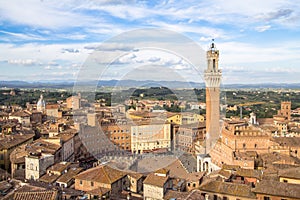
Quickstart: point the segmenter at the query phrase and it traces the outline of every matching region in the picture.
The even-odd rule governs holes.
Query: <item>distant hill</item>
[[[110,87],[115,87],[113,86],[122,87],[158,87],[162,86],[170,88],[202,88],[204,87],[204,83],[189,82],[175,81],[154,81],[148,80],[144,81],[128,80],[103,80],[99,81],[84,81],[80,82],[70,81],[39,81],[35,82],[15,81],[0,81],[0,87],[17,88],[67,88],[75,86],[73,85],[88,86],[93,86],[97,85],[99,87],[103,86]]]
[[[47,81],[38,81],[34,82],[18,81],[0,81],[0,87],[17,88],[69,88],[74,86],[74,84],[82,86],[93,86],[97,85],[99,87],[103,86],[106,87],[158,87],[162,86],[174,89],[178,88],[204,88],[206,84],[202,83],[193,82],[173,81],[155,81],[147,80],[143,81],[131,80],[109,80],[77,82],[70,80],[51,80]],[[230,88],[258,89],[269,88],[297,89],[298,87],[300,90],[300,83],[294,83],[290,84],[286,83],[264,83],[260,84],[225,84],[220,87],[231,89]]]

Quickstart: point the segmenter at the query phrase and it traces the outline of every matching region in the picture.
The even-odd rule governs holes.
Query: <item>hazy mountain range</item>
[[[81,82],[61,80],[48,80],[50,81],[45,80],[45,81],[30,82],[24,81],[0,81],[0,87],[15,88],[69,88],[74,86],[74,84],[84,86],[94,86],[97,84],[98,87],[130,87],[153,87],[162,86],[175,89],[176,88],[204,88],[205,84],[203,83],[192,82],[172,81],[155,81],[147,80],[143,81],[131,80],[111,80],[91,81]],[[269,88],[284,88],[289,89],[287,88],[293,89],[300,88],[300,83],[263,83],[259,84],[225,84],[220,87],[227,88]]]

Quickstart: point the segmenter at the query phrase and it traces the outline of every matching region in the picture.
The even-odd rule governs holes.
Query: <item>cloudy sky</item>
[[[157,79],[178,80],[178,75],[164,77],[160,75],[173,73],[182,75],[183,79],[202,82],[198,72],[202,70],[198,62],[194,63],[188,55],[182,56],[180,52],[189,53],[193,58],[197,57],[197,51],[203,56],[198,49],[185,44],[181,37],[186,37],[206,51],[213,37],[220,52],[220,67],[223,72],[223,83],[300,83],[300,1],[284,0],[246,0],[242,1],[230,0],[222,0],[206,1],[202,0],[160,1],[140,1],[132,0],[128,1],[110,0],[28,0],[24,1],[12,0],[0,0],[0,80],[24,80],[29,81],[52,80],[76,80],[86,65],[92,66],[89,61],[92,56],[97,57],[97,63],[106,63],[106,71],[102,65],[97,66],[102,79],[133,79],[139,77],[155,79],[156,75],[152,72],[157,71]],[[137,34],[135,41],[135,30],[151,28],[158,30],[162,29],[174,32],[176,36],[166,41],[165,37],[158,37],[161,32],[157,31],[154,41],[148,38],[154,34]],[[94,53],[97,49],[101,55],[110,56],[110,64],[107,69],[107,58]],[[129,31],[131,38],[117,37]],[[118,53],[107,55],[105,51]],[[192,65],[196,65],[197,70],[193,70]],[[98,46],[102,46],[100,52]]]

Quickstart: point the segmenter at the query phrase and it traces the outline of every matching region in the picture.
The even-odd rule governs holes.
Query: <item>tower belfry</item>
[[[213,146],[218,139],[220,134],[220,122],[219,124],[220,116],[220,86],[222,75],[222,73],[218,66],[219,56],[219,51],[216,47],[213,40],[207,52],[207,68],[205,71],[204,76],[206,87],[206,151],[210,151]]]

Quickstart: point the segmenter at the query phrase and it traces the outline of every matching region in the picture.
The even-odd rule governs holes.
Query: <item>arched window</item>
[[[213,60],[213,70],[217,69],[216,68],[216,63],[214,62],[216,62],[214,58]]]

